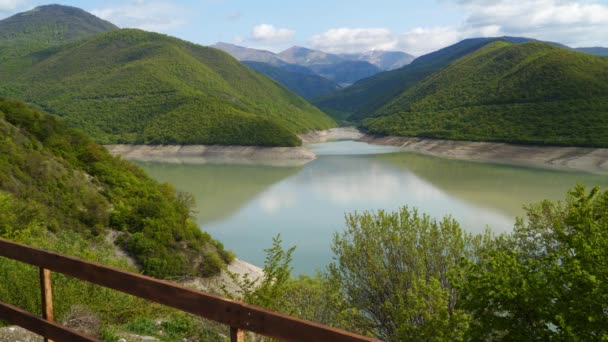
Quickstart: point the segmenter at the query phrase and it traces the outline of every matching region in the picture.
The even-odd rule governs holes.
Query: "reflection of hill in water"
[[[567,191],[579,183],[588,187],[597,186],[608,187],[608,177],[582,173],[575,173],[545,170],[454,160],[407,153],[376,155],[377,160],[383,160],[391,165],[414,173],[452,196],[456,196],[481,207],[493,208],[510,216],[523,216],[522,205],[537,202],[544,199],[558,200],[564,198]]]
[[[211,164],[199,165],[152,163],[138,163],[150,176],[159,181],[172,183],[177,190],[192,193],[196,199],[197,218],[202,225],[214,221],[223,219],[238,211],[241,207],[274,184],[297,173],[302,167],[279,167],[252,165],[215,165]]]

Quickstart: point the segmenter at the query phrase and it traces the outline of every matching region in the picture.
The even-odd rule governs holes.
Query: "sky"
[[[185,0],[179,1],[157,0],[0,0],[0,19],[52,1],[84,9],[123,28],[138,28],[167,34],[204,45],[210,45],[219,41],[277,52],[295,45],[336,53],[350,53],[374,50],[399,50],[418,56],[452,44],[466,38],[511,35],[558,42],[574,47],[608,46],[608,0],[374,0]]]

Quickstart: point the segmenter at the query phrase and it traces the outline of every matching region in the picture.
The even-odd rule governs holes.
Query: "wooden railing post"
[[[230,327],[230,341],[233,342],[245,342],[245,337],[244,330],[233,327]]]
[[[53,310],[51,272],[59,273],[145,299],[175,308],[194,315],[230,326],[230,341],[245,342],[246,331],[284,341],[374,342],[378,340],[308,321],[215,295],[191,289],[162,280],[86,261],[13,242],[0,238],[0,256],[30,264],[40,268],[40,281],[42,301],[42,317],[28,313],[16,307],[0,302],[0,319],[16,324],[54,341],[98,341],[73,330],[53,322]]]
[[[41,295],[42,317],[46,320],[52,322],[54,319],[53,311],[52,292],[51,271],[47,269],[40,267],[40,279]],[[44,339],[45,342],[53,342],[52,340],[45,338]]]

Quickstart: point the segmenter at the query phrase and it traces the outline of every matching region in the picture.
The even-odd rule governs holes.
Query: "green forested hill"
[[[49,4],[0,21],[0,96],[23,99],[51,113],[65,117],[69,125],[83,129],[101,143],[118,143],[236,144],[244,145],[291,146],[300,144],[297,133],[334,126],[334,121],[309,103],[267,78],[252,71],[224,53],[163,35],[136,30],[120,30],[113,25],[77,8]]]
[[[497,39],[495,38],[476,38],[464,40],[456,44],[418,58],[411,63],[399,69],[380,73],[368,78],[359,81],[350,86],[328,95],[315,99],[313,103],[334,117],[341,119],[347,119],[351,121],[357,121],[372,115],[377,110],[393,98],[433,73],[443,68],[453,61]]]
[[[330,94],[314,99],[313,103],[326,112],[337,118],[356,122],[372,116],[383,106],[427,77],[444,68],[454,61],[485,46],[490,43],[497,41],[505,41],[515,43],[523,43],[535,40],[529,38],[505,36],[503,37],[473,38],[464,40],[452,45],[417,58],[411,63],[399,69],[383,72],[357,82],[352,85]],[[553,46],[568,47],[557,43],[549,42]]]
[[[608,146],[608,60],[538,42],[519,44],[498,41],[488,45],[452,63],[444,69],[432,75],[395,98],[376,112],[376,117],[365,120],[363,126],[374,133],[467,140],[502,141],[520,143],[589,146]]]
[[[334,121],[301,98],[269,79],[244,66],[224,52],[190,43],[164,35],[129,29],[100,34],[88,39],[50,49],[36,54],[37,59],[9,83],[13,95],[39,106],[50,112],[64,117],[71,126],[83,129],[101,143],[156,143],[291,146],[301,143],[295,133],[334,126]]]
[[[99,33],[106,32],[118,29],[116,26],[78,8],[58,5],[47,5],[37,7],[29,11],[20,13],[0,21],[0,80],[9,80],[29,66],[34,58],[33,53],[51,47],[86,38]]]
[[[0,99],[0,203],[0,237],[20,239],[36,233],[41,240],[70,231],[88,242],[102,238],[111,230],[118,233],[117,244],[135,258],[144,273],[160,277],[191,275],[209,275],[218,273],[223,264],[231,260],[231,254],[224,251],[222,246],[201,230],[190,218],[192,203],[191,197],[176,193],[170,184],[159,184],[150,178],[136,165],[111,156],[103,147],[95,144],[83,134],[67,128],[59,119],[30,108],[21,102]]]
[[[116,30],[118,27],[91,14],[78,8],[59,5],[47,5],[37,7],[29,11],[20,13],[0,21],[0,46],[8,46],[27,49],[31,52],[45,47],[62,44],[67,42],[79,40],[101,32]]]

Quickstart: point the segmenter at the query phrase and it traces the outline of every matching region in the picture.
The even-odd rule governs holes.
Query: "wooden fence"
[[[230,339],[234,342],[244,342],[244,332],[248,331],[283,341],[333,341],[338,342],[373,341],[377,340],[320,324],[300,319],[215,295],[183,287],[169,282],[55,253],[0,239],[0,256],[30,264],[40,268],[40,283],[42,302],[42,317],[36,316],[23,310],[0,301],[0,319],[22,327],[44,337],[46,341],[98,341],[95,339],[53,322],[53,305],[51,281],[51,271],[60,273],[168,306],[211,320],[230,326]]]

